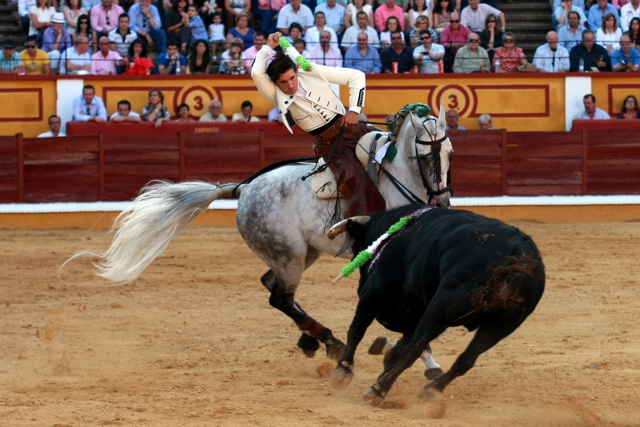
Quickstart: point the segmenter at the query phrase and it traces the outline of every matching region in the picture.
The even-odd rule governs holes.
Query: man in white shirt
[[[37,138],[60,137],[65,137],[66,135],[60,132],[61,123],[61,119],[57,115],[53,115],[49,117],[48,122],[50,129],[50,131],[43,133],[39,134]]]
[[[315,62],[319,64],[334,67],[342,67],[342,55],[339,49],[331,43],[331,34],[327,31],[322,31],[320,34],[320,43],[310,50],[309,53],[311,61]]]
[[[130,20],[128,15],[126,13],[120,15],[119,20],[118,27],[109,32],[108,37],[110,44],[111,42],[110,49],[118,52],[123,58],[127,58],[130,44],[138,38],[138,34],[132,31],[129,27]]]
[[[221,113],[222,105],[221,101],[214,99],[210,103],[208,112],[204,114],[199,118],[199,122],[227,122],[227,118]]]
[[[583,102],[585,109],[584,111],[578,113],[574,118],[574,120],[589,120],[593,119],[598,120],[606,120],[611,118],[605,111],[601,109],[596,107],[596,99],[592,94],[588,94],[583,97]]]
[[[141,118],[139,114],[131,110],[131,103],[127,100],[121,100],[117,105],[118,111],[111,115],[109,119],[112,123],[132,122],[137,123],[141,122]]]
[[[312,13],[310,8],[302,4],[302,0],[289,0],[289,3],[280,10],[276,26],[281,33],[288,35],[288,30],[291,24],[295,22],[301,25],[304,31],[308,28],[314,25],[314,16]]]
[[[561,5],[555,9],[552,15],[553,24],[557,31],[558,29],[566,23],[569,13],[574,12],[578,13],[580,19],[579,23],[584,25],[588,21],[584,10],[579,7],[574,5],[572,0],[562,0]],[[595,31],[598,29],[594,29],[594,33]]]
[[[538,47],[534,55],[533,64],[536,68],[537,72],[555,73],[558,72],[567,72],[570,66],[569,53],[564,47],[558,45],[559,38],[556,32],[550,31],[546,36],[547,43]]]
[[[463,9],[460,15],[461,25],[465,26],[471,29],[472,31],[477,32],[484,31],[486,15],[493,14],[500,19],[501,26],[501,31],[504,32],[506,26],[504,14],[499,10],[489,5],[480,2],[480,0],[469,0],[469,5]]]
[[[357,36],[361,33],[366,33],[368,38],[368,43],[370,47],[378,49],[380,48],[379,36],[375,29],[367,25],[368,19],[366,12],[361,11],[356,14],[356,20],[357,24],[350,27],[345,31],[342,39],[341,46],[342,49],[345,53],[350,47],[358,44]]]
[[[73,104],[73,120],[85,122],[92,121],[98,123],[104,123],[107,119],[107,112],[103,100],[95,95],[95,88],[91,85],[85,85],[83,88],[83,94],[74,99]]]
[[[445,48],[437,43],[433,43],[432,36],[429,30],[422,30],[420,34],[421,45],[416,47],[413,52],[414,63],[419,66],[419,73],[424,73],[435,74],[439,73],[439,64],[442,60],[445,54]]]
[[[89,42],[87,38],[83,36],[78,36],[73,47],[66,49],[62,55],[60,67],[60,74],[91,74],[91,57],[88,51],[89,49]]]
[[[327,25],[333,29],[338,36],[343,33],[345,29],[344,23],[345,7],[340,4],[337,4],[337,0],[326,0],[326,3],[320,4],[317,5],[314,11],[314,15],[319,12],[323,12],[326,20]]]
[[[620,25],[623,32],[627,32],[629,29],[630,22],[632,18],[636,17],[640,17],[640,0],[632,0],[620,8]]]

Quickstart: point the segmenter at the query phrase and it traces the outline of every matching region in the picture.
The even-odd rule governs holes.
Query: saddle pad
[[[391,139],[388,132],[373,131],[366,134],[361,138],[356,146],[355,152],[357,157],[360,161],[366,170],[369,162],[369,151],[371,148],[371,144],[375,141],[376,135],[381,134],[381,136],[376,142],[373,150],[375,154],[379,149]]]
[[[338,194],[337,187],[337,183],[334,175],[330,168],[326,167],[323,171],[315,173],[312,172],[323,167],[326,163],[324,159],[320,158],[315,166],[309,173],[313,173],[311,177],[311,183],[313,194],[320,199],[336,199]]]

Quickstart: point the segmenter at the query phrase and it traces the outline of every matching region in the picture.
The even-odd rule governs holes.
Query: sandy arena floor
[[[404,372],[380,409],[361,402],[361,396],[381,371],[381,357],[366,355],[366,348],[384,330],[377,324],[371,327],[356,357],[355,378],[346,390],[332,390],[327,379],[335,365],[320,353],[313,359],[305,358],[295,345],[300,334],[289,319],[269,306],[268,294],[258,281],[266,267],[251,253],[233,227],[195,227],[187,229],[135,283],[117,288],[93,276],[88,260],[74,261],[58,279],[58,269],[65,259],[80,249],[105,250],[109,243],[103,231],[71,230],[0,230],[0,388],[0,426],[353,426],[370,425],[393,426],[640,426],[640,282],[640,222],[600,224],[552,224],[512,222],[534,237],[542,252],[547,269],[547,290],[537,309],[517,331],[481,357],[469,374],[454,381],[439,400],[429,403],[416,400],[416,394],[425,383],[420,362]],[[335,286],[331,282],[345,262],[325,256],[306,274],[298,292],[299,303],[343,340],[356,304],[356,278],[343,280]],[[450,329],[432,343],[435,359],[447,369],[471,338],[463,328]]]

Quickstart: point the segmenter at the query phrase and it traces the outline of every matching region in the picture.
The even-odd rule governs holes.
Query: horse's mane
[[[410,112],[415,112],[419,117],[423,117],[431,112],[431,109],[428,105],[419,103],[406,104],[406,105],[396,113],[395,118],[389,125],[391,136],[392,141],[395,143],[397,140],[398,135],[406,118]]]

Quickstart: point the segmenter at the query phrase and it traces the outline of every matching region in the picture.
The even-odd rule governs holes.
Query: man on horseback
[[[354,151],[358,140],[372,129],[367,125],[358,121],[358,116],[364,105],[366,79],[363,72],[352,69],[327,67],[306,61],[288,42],[280,32],[269,35],[267,43],[257,54],[252,70],[252,77],[259,91],[268,101],[279,109],[285,125],[291,133],[295,123],[307,132],[315,136],[314,147],[317,158],[323,158],[335,176],[340,194],[348,199],[348,205],[344,213],[344,218],[386,210],[385,201],[357,158]],[[330,83],[348,86],[350,92],[348,111],[331,89]],[[276,50],[273,60],[269,63],[274,51],[280,45],[284,50]]]

